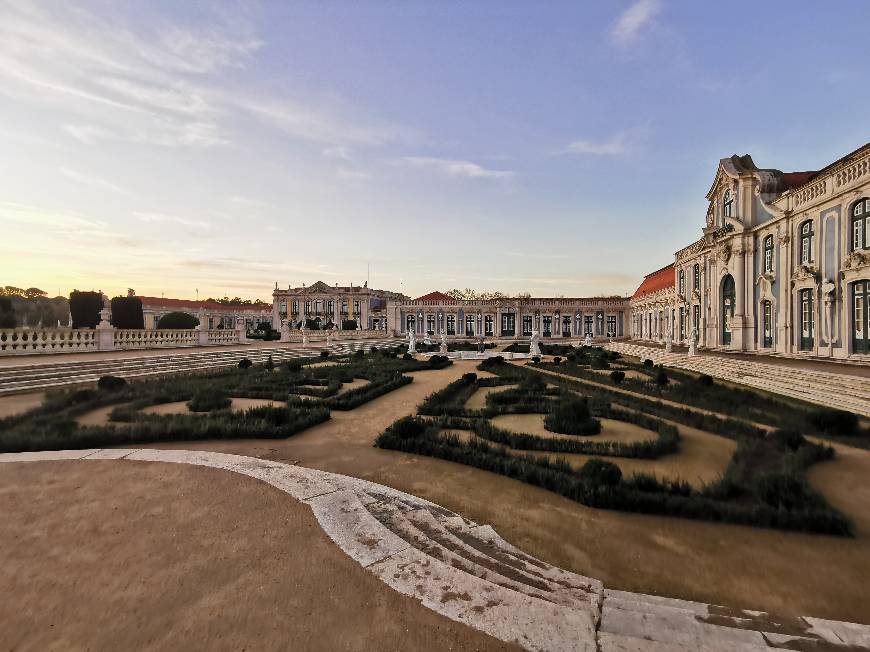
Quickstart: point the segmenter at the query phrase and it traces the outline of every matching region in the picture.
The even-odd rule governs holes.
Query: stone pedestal
[[[100,321],[96,328],[96,338],[98,351],[109,351],[114,350],[114,333],[115,329],[109,321],[109,311],[107,307],[100,311]]]
[[[285,343],[290,342],[290,331],[289,326],[286,320],[282,320],[280,327],[280,342]]]

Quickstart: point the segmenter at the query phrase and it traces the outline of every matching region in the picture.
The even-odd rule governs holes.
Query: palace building
[[[244,320],[247,330],[252,331],[261,323],[271,323],[271,313],[266,303],[234,305],[221,303],[214,301],[177,299],[158,297],[138,296],[142,303],[144,329],[156,329],[160,318],[172,312],[183,312],[197,318],[204,317],[205,321],[204,325],[209,329],[234,329],[239,324],[240,320]]]
[[[534,329],[544,338],[578,338],[590,334],[594,337],[624,337],[625,321],[630,309],[628,299],[621,297],[593,298],[505,298],[486,300],[458,300],[440,292],[433,292],[413,300],[389,301],[387,308],[387,330],[402,337],[412,330],[421,337],[428,334],[434,337],[446,336],[514,338],[531,336]]]
[[[291,329],[300,329],[304,320],[309,328],[328,328],[334,326],[340,329],[385,330],[387,302],[395,300],[400,301],[408,298],[404,294],[383,290],[369,289],[366,284],[359,286],[330,286],[320,280],[310,286],[282,289],[276,286],[273,292],[272,323],[275,330],[279,330],[284,319]]]
[[[694,333],[699,346],[716,349],[841,359],[870,359],[870,331],[868,327],[868,302],[870,298],[870,143],[816,171],[790,172],[758,168],[748,154],[721,159],[707,196],[709,204],[700,238],[676,253],[674,263],[646,277],[631,300],[631,336],[642,339],[661,341],[667,332],[676,343],[687,343]]]

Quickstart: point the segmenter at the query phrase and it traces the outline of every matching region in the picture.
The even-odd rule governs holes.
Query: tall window
[[[524,315],[522,318],[522,327],[524,336],[530,336],[532,333],[532,315]]]
[[[853,284],[853,349],[854,353],[866,354],[870,353],[870,310],[868,310],[870,299],[870,281],[860,281]]]
[[[857,202],[852,209],[852,250],[866,249],[870,248],[870,199],[865,198]]]
[[[801,224],[800,231],[800,260],[801,264],[808,264],[813,261],[814,239],[813,220],[809,220]]]
[[[552,316],[544,316],[542,320],[543,323],[542,334],[543,337],[550,337],[552,334]]]
[[[589,335],[593,335],[593,322],[594,324],[593,316],[589,315],[584,317],[584,335],[588,334]]]
[[[516,317],[515,313],[502,313],[501,318],[501,336],[511,336],[515,335],[516,323],[515,325]]]
[[[685,308],[680,306],[679,311],[679,337],[680,341],[685,340]]]
[[[805,289],[800,291],[800,308],[799,312],[800,320],[800,346],[801,350],[812,350],[814,345],[814,320],[813,289]]]
[[[563,316],[562,321],[562,337],[571,337],[571,316]]]
[[[616,315],[608,315],[607,318],[607,333],[608,337],[617,337],[617,319]]]
[[[429,313],[426,317],[426,323],[427,333],[434,334],[435,330],[435,315]]]
[[[465,321],[465,332],[466,336],[474,336],[474,325],[475,319],[473,315],[467,315]]]
[[[298,314],[298,301],[293,299],[292,304],[292,311],[293,315]]]
[[[692,324],[694,329],[700,332],[700,322],[701,306],[697,304],[693,306],[693,320]]]
[[[447,315],[446,328],[446,335],[456,335],[456,315],[450,314]]]
[[[769,235],[764,238],[763,245],[764,273],[773,273],[773,235]]]
[[[492,315],[486,315],[484,318],[484,334],[487,336],[492,336],[494,333],[494,319]]]
[[[730,189],[726,190],[723,196],[723,213],[724,217],[732,217],[733,209],[733,196]]]
[[[772,306],[771,301],[764,301],[762,304],[762,346],[765,348],[771,348],[773,341],[772,318]]]
[[[701,290],[701,281],[700,266],[697,262],[693,267],[693,289],[700,294]]]
[[[415,322],[416,324],[415,316],[411,314],[406,316],[406,331],[410,332],[411,331],[415,331]]]
[[[685,296],[685,272],[681,269],[679,272],[678,276],[679,282],[678,280],[679,294],[681,296]]]

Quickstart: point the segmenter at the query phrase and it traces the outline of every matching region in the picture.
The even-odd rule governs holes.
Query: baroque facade
[[[274,330],[279,330],[283,321],[287,323],[291,330],[300,328],[305,320],[310,328],[327,328],[333,325],[340,329],[348,327],[364,330],[385,330],[387,302],[391,300],[403,300],[407,298],[404,294],[383,290],[371,289],[366,286],[331,286],[319,281],[309,286],[281,289],[276,286],[273,292],[272,322]]]
[[[247,330],[252,331],[261,323],[271,323],[271,312],[266,304],[256,305],[231,305],[223,304],[213,301],[205,301],[139,296],[142,303],[144,325],[144,329],[156,329],[159,319],[170,312],[183,312],[199,319],[201,312],[206,320],[204,324],[209,330],[216,329],[235,329],[241,320],[244,320]]]
[[[784,173],[778,170],[757,168],[749,154],[721,159],[707,198],[709,203],[701,238],[676,253],[673,268],[674,295],[669,309],[659,305],[661,324],[676,342],[686,343],[695,332],[700,347],[840,359],[870,359],[870,334],[868,330],[868,301],[870,297],[870,143],[817,171]],[[661,331],[648,327],[650,309],[642,296],[632,300],[632,335],[637,338],[658,340]]]
[[[588,333],[595,337],[624,337],[625,319],[629,309],[628,299],[620,297],[598,298],[509,298],[486,300],[458,300],[440,292],[433,292],[416,299],[388,302],[387,317],[387,330],[396,335],[405,336],[411,329],[419,336],[430,335],[436,337],[445,336],[512,338],[529,337],[535,329],[546,339],[575,338],[583,337]]]

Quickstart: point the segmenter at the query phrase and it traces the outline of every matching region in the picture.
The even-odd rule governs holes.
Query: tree
[[[144,329],[144,320],[141,300],[135,296],[119,296],[111,299],[112,324],[117,328],[124,329]]]
[[[0,296],[13,297],[23,297],[25,292],[23,289],[13,286],[5,286],[0,292]]]
[[[47,292],[35,287],[32,287],[24,290],[24,296],[29,299],[47,296]]]
[[[199,324],[199,319],[185,312],[169,312],[158,320],[157,329],[191,329],[196,328]]]
[[[94,328],[100,321],[99,314],[103,307],[103,299],[101,293],[92,291],[82,291],[74,290],[70,293],[69,302],[69,309],[72,316],[73,328]]]
[[[14,308],[10,299],[6,297],[0,298],[0,328],[15,328],[17,324]]]

